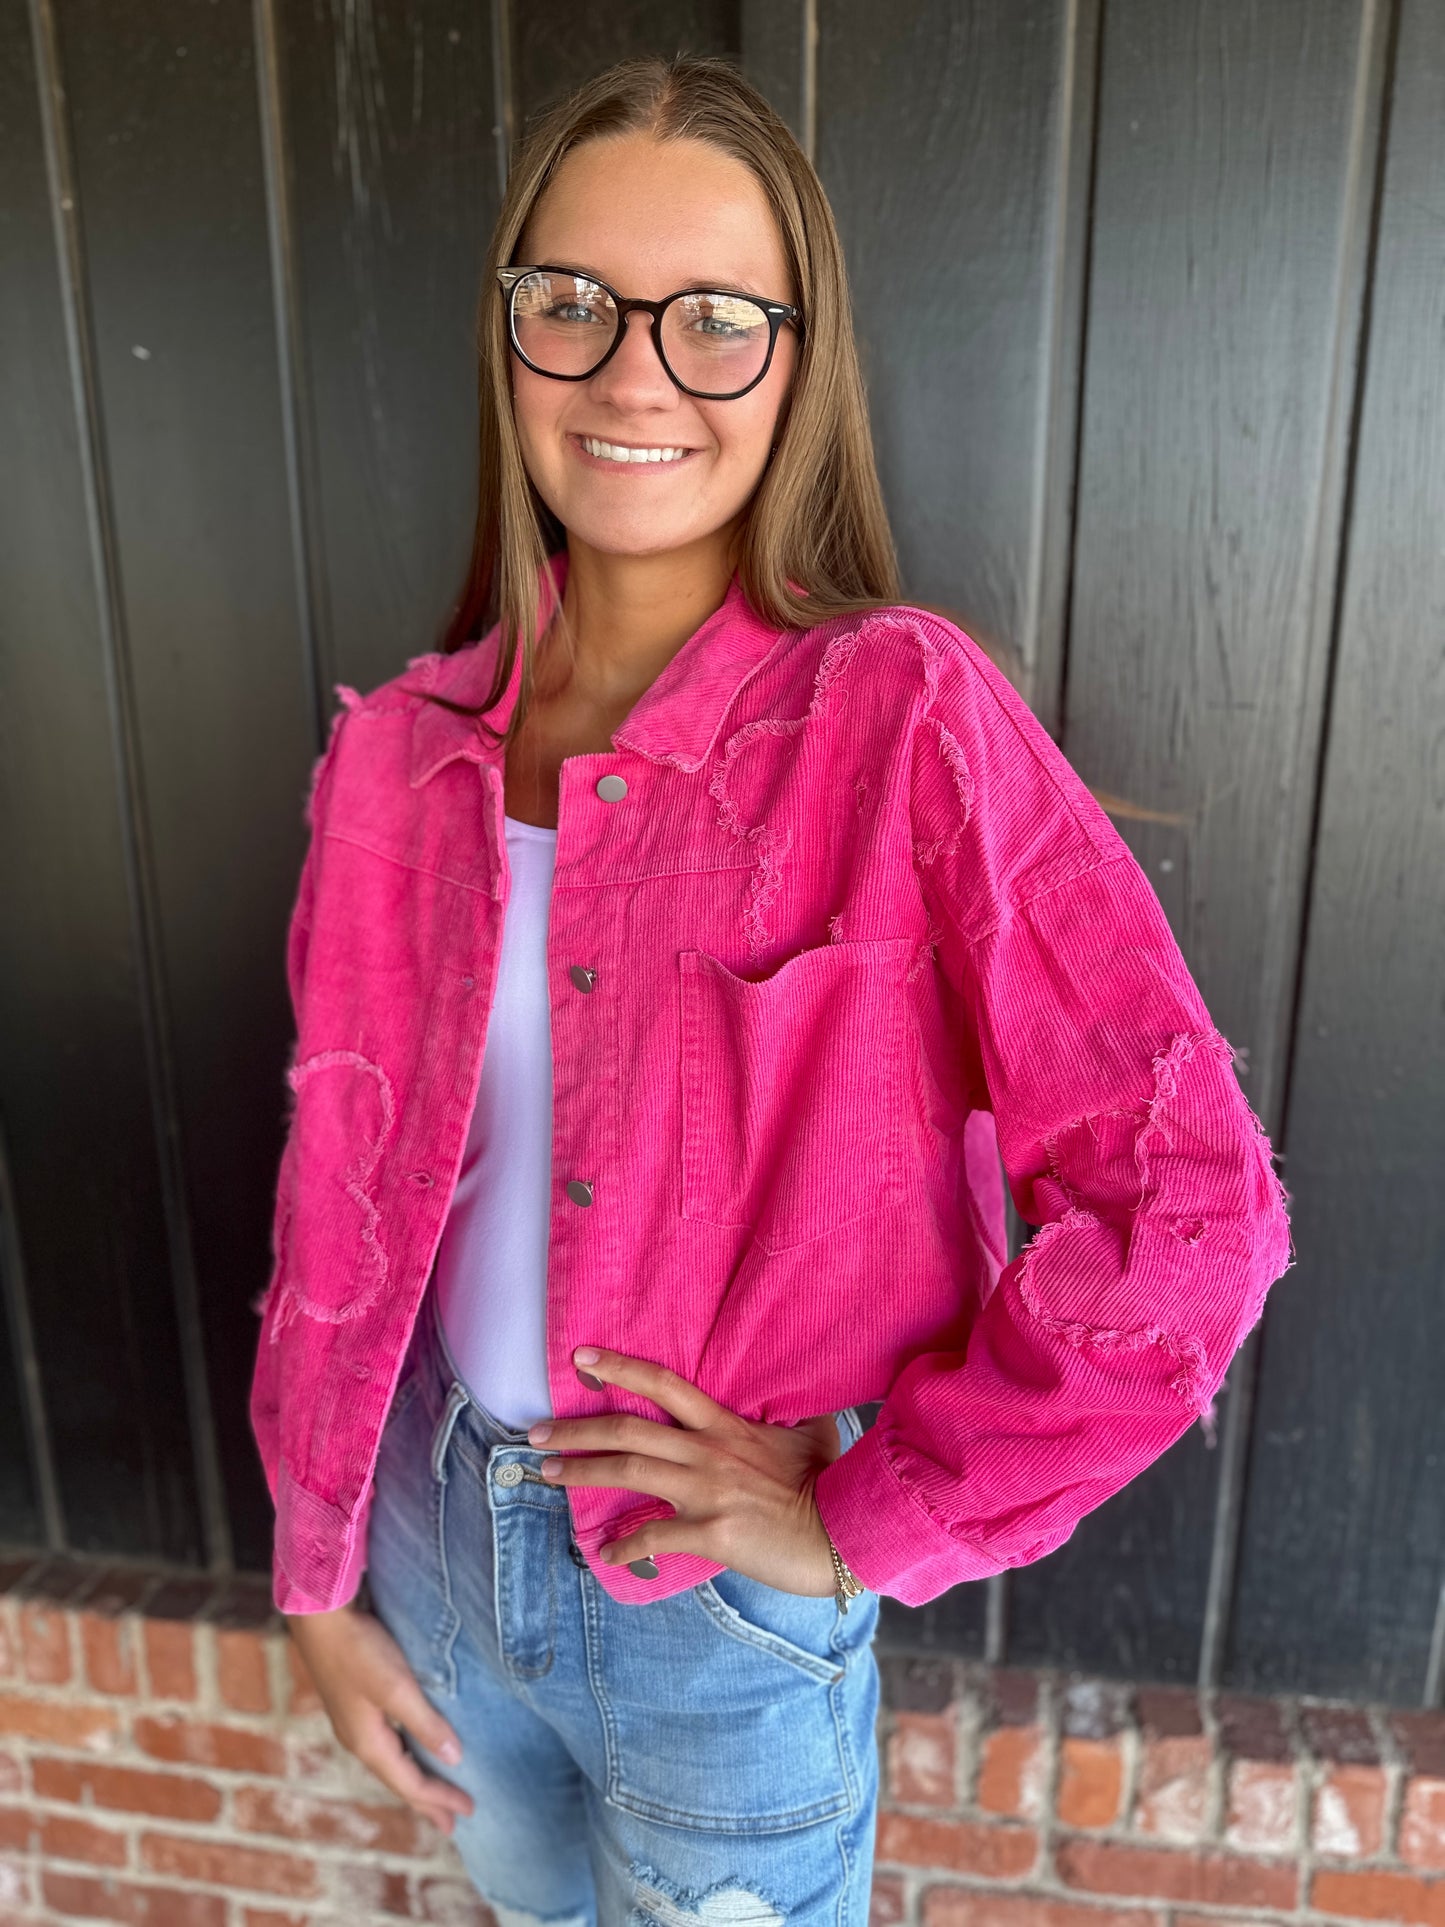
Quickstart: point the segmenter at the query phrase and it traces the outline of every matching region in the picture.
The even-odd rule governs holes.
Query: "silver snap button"
[[[589,993],[594,989],[596,970],[579,964],[575,964],[569,967],[569,976],[572,983],[580,992]]]
[[[570,1200],[581,1206],[590,1206],[593,1201],[593,1187],[591,1182],[573,1179],[567,1182],[565,1189]]]
[[[523,1469],[519,1463],[509,1462],[498,1469],[495,1475],[496,1483],[504,1487],[510,1487],[519,1484],[523,1478]]]
[[[628,787],[627,782],[621,775],[609,774],[602,777],[596,785],[596,793],[600,799],[610,802],[620,800],[627,795]]]
[[[654,1560],[650,1557],[645,1557],[628,1562],[628,1570],[639,1578],[651,1579],[658,1577],[658,1568]]]

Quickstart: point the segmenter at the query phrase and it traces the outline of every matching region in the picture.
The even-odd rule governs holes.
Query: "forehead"
[[[589,141],[566,155],[531,214],[523,239],[528,258],[574,266],[598,276],[626,294],[655,299],[702,278],[777,298],[794,297],[782,241],[764,190],[746,165],[707,143],[691,139],[660,142],[639,134]]]

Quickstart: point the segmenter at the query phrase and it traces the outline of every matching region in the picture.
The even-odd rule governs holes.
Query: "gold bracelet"
[[[835,1601],[840,1612],[847,1613],[849,1600],[861,1594],[865,1589],[845,1563],[825,1526],[825,1534],[828,1538],[835,1575]]]

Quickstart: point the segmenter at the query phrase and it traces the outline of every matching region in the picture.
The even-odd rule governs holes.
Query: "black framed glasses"
[[[535,372],[560,380],[586,380],[599,371],[619,348],[627,315],[634,309],[647,313],[654,343],[667,374],[682,391],[699,399],[736,399],[757,385],[769,370],[780,325],[789,321],[802,336],[802,313],[797,307],[736,291],[693,286],[659,301],[625,298],[599,279],[567,266],[509,266],[496,271],[506,299],[509,339],[520,359]]]

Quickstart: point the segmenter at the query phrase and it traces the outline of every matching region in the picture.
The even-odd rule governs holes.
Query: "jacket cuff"
[[[346,1549],[345,1560],[332,1597],[324,1598],[311,1595],[291,1580],[282,1566],[278,1549],[273,1556],[273,1603],[282,1614],[304,1614],[335,1610],[353,1603],[360,1592],[367,1561],[369,1519],[374,1492],[373,1484],[357,1513]]]
[[[867,1589],[911,1605],[925,1604],[958,1583],[989,1577],[1004,1569],[1005,1562],[945,1530],[909,1491],[888,1456],[878,1422],[818,1474],[812,1488],[817,1509],[844,1562]]]

